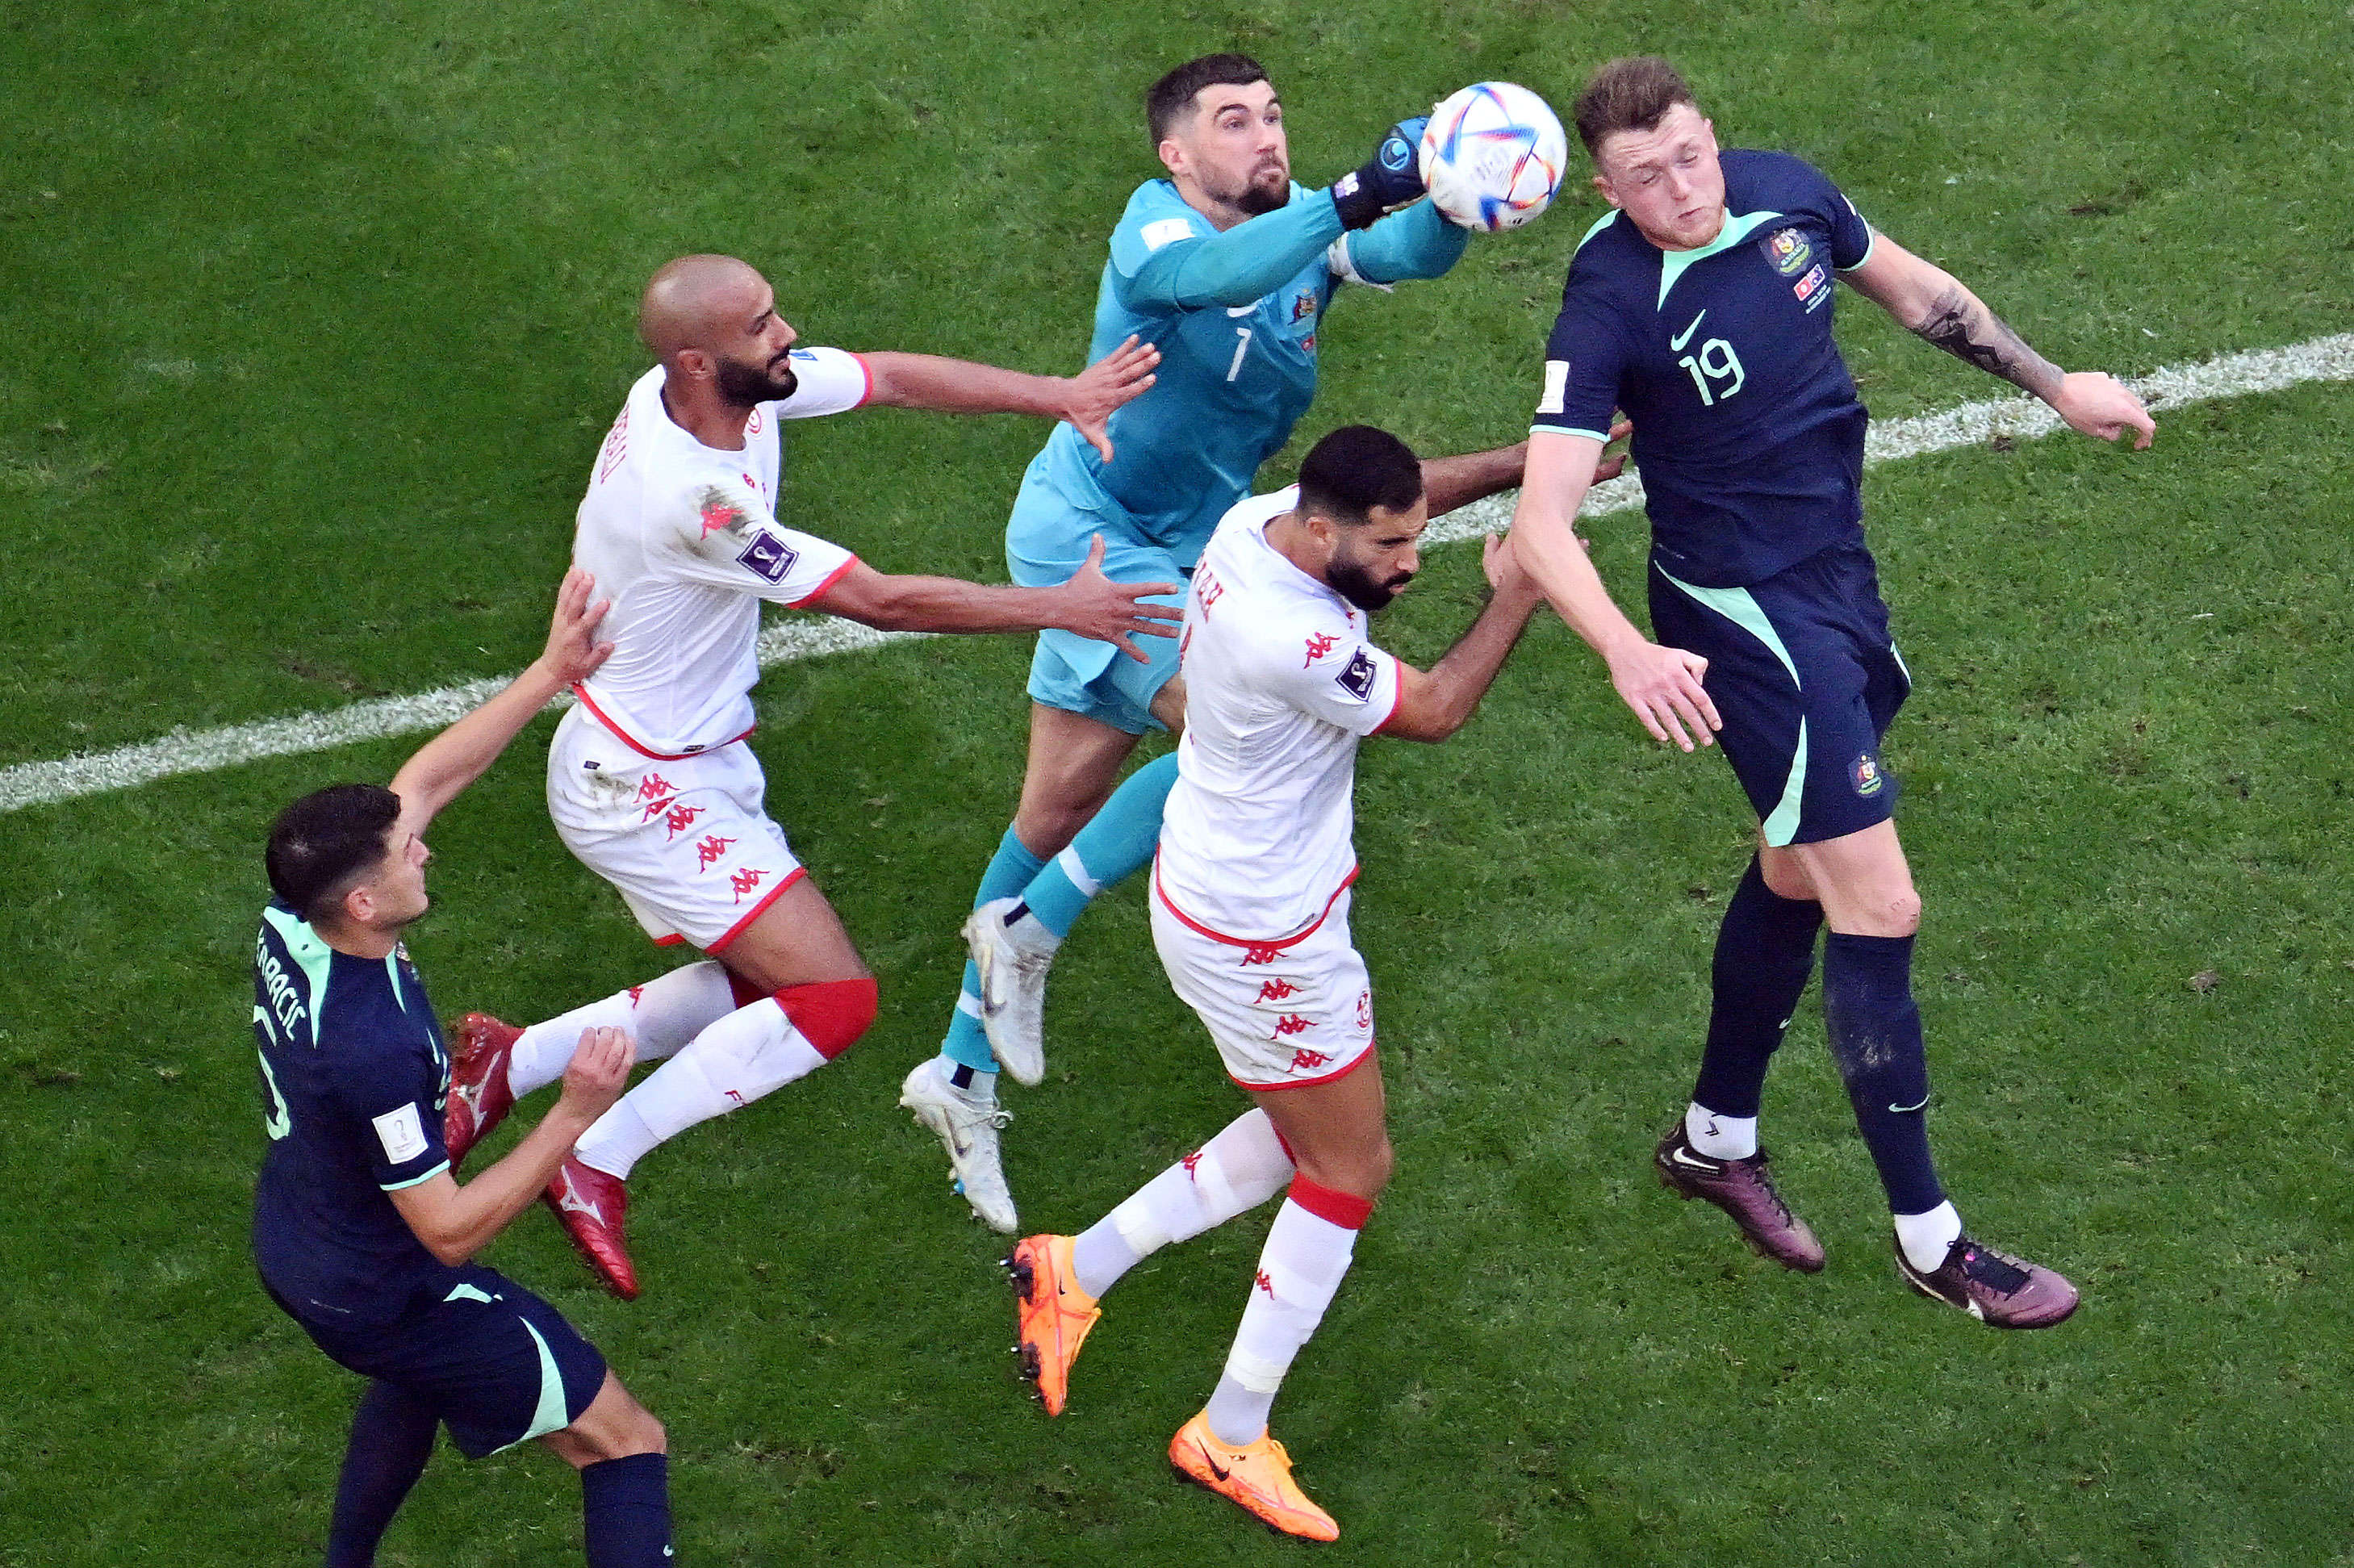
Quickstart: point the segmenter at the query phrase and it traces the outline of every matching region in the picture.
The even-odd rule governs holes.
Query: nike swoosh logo
[[[1681,334],[1671,339],[1671,350],[1680,353],[1690,340],[1707,313],[1704,308],[1700,313],[1696,315]]]
[[[1229,1478],[1231,1472],[1229,1468],[1219,1465],[1205,1445],[1196,1445],[1200,1446],[1205,1462],[1216,1479],[1224,1481]]]
[[[1893,1104],[1888,1107],[1892,1114],[1907,1114],[1923,1110],[1928,1102],[1928,1097],[1925,1095],[1921,1101],[1911,1107],[1899,1106]]]
[[[1680,1146],[1671,1151],[1670,1158],[1673,1163],[1699,1171],[1714,1171],[1719,1162],[1697,1156]]]

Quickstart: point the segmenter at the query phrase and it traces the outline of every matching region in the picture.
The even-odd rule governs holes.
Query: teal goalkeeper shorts
[[[1148,600],[1182,609],[1190,567],[1181,567],[1172,551],[1146,538],[1132,518],[1107,497],[1092,506],[1076,505],[1041,476],[1034,463],[1015,501],[1007,534],[1008,569],[1015,585],[1049,588],[1067,581],[1084,564],[1094,535],[1105,539],[1104,574],[1113,581],[1178,584],[1177,593]],[[1140,662],[1115,646],[1066,631],[1049,630],[1038,635],[1027,692],[1036,703],[1088,717],[1134,736],[1167,727],[1150,714],[1150,703],[1178,670],[1178,638],[1139,635],[1132,640],[1150,661]]]

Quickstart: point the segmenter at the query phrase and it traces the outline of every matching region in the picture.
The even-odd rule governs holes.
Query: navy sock
[[[1861,1131],[1879,1171],[1893,1213],[1925,1213],[1946,1201],[1931,1157],[1925,1122],[1929,1086],[1920,1019],[1910,984],[1914,937],[1886,938],[1832,932],[1825,941],[1824,1002],[1831,1051],[1846,1085]]]
[[[649,1452],[588,1465],[580,1470],[588,1568],[665,1568],[673,1562],[666,1455]]]
[[[1781,898],[1768,887],[1755,856],[1724,911],[1713,958],[1712,1012],[1702,1062],[1691,1097],[1695,1103],[1726,1117],[1753,1118],[1758,1115],[1765,1076],[1811,972],[1816,938],[1823,918],[1819,903]]]
[[[372,1382],[355,1414],[337,1487],[325,1560],[326,1568],[372,1568],[377,1545],[407,1495],[423,1472],[430,1454],[438,1421],[433,1410],[417,1396],[387,1382]]]

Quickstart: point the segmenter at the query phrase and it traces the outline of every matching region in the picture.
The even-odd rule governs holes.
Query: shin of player
[[[1354,761],[1360,740],[1375,733],[1435,742],[1468,720],[1533,611],[1539,594],[1505,551],[1490,551],[1496,595],[1455,648],[1426,674],[1370,642],[1366,620],[1412,579],[1426,512],[1419,467],[1404,444],[1381,430],[1349,426],[1317,443],[1295,488],[1232,508],[1210,542],[1187,599],[1185,650],[1190,710],[1150,893],[1154,941],[1173,988],[1204,1022],[1226,1071],[1255,1107],[1078,1236],[1031,1235],[1008,1258],[1017,1294],[1019,1354],[1050,1414],[1063,1410],[1072,1361],[1100,1312],[1096,1301],[1138,1260],[1287,1192],[1246,1287],[1244,1311],[1222,1375],[1205,1405],[1172,1438],[1168,1457],[1182,1473],[1288,1534],[1331,1541],[1339,1526],[1300,1489],[1267,1422],[1280,1383],[1336,1294],[1392,1166],[1367,969],[1350,938]]]
[[[1116,575],[1174,578],[1193,565],[1216,521],[1243,496],[1257,466],[1282,445],[1315,395],[1327,314],[1342,282],[1388,284],[1444,274],[1462,254],[1467,236],[1426,202],[1410,152],[1418,122],[1392,129],[1365,166],[1319,192],[1292,182],[1282,102],[1257,61],[1228,53],[1200,58],[1170,71],[1146,93],[1148,132],[1167,175],[1138,187],[1112,236],[1098,297],[1090,355],[1135,334],[1158,344],[1163,355],[1154,389],[1111,418],[1117,461],[1055,433],[1026,471],[1007,529],[1008,565],[1015,582],[1060,582],[1096,532],[1108,537]],[[1034,1085],[1044,1073],[1043,995],[1055,951],[1087,902],[1151,858],[1177,764],[1166,755],[1119,779],[1141,736],[1182,726],[1185,698],[1172,649],[1156,648],[1146,664],[1116,659],[1104,644],[1052,632],[1041,638],[1032,669],[1030,747],[1019,806],[977,888],[965,934],[972,956],[938,1055],[907,1075],[902,1101],[943,1139],[963,1193],[983,1222],[1011,1234],[1018,1223],[998,1156],[997,1069]],[[1433,485],[1434,512],[1518,482],[1517,450],[1465,466]]]
[[[1655,1168],[1669,1188],[1723,1207],[1755,1247],[1793,1268],[1820,1269],[1823,1249],[1769,1180],[1755,1128],[1765,1070],[1807,982],[1821,927],[1825,1008],[1832,1051],[1892,1208],[1898,1273],[1916,1290],[1999,1326],[2033,1329],[2068,1317],[2078,1295],[2058,1273],[1971,1242],[1936,1178],[1925,1134],[1928,1075],[1910,970],[1920,906],[1893,820],[1896,787],[1881,765],[1880,742],[1911,688],[1864,539],[1860,484],[1867,416],[1830,334],[1838,290],[1852,287],[1924,338],[2046,400],[2076,430],[2147,445],[2154,427],[2137,398],[2110,377],[2052,366],[1955,279],[1873,230],[1823,173],[1788,154],[1726,149],[1667,61],[1616,60],[1595,74],[1575,108],[1598,189],[1616,210],[1581,241],[1552,337],[1513,538],[1562,617],[1606,659],[1614,685],[1658,741],[1721,746],[1757,816],[1759,851],[1726,909],[1717,945],[1708,1040],[1691,1104],[1656,1147]],[[1631,417],[1652,527],[1649,599],[1656,645],[1619,612],[1569,532],[1615,408]]]
[[[579,1470],[588,1559],[600,1568],[658,1568],[671,1560],[665,1433],[573,1326],[544,1300],[472,1258],[537,1194],[580,1135],[615,1102],[630,1067],[631,1038],[609,1021],[581,1027],[549,1051],[564,1089],[546,1117],[503,1159],[461,1186],[440,1136],[451,1071],[433,1011],[401,936],[427,909],[424,833],[432,820],[567,683],[590,675],[613,649],[594,640],[605,604],[591,605],[588,574],[567,576],[546,652],[509,687],[419,750],[386,788],[348,784],[313,792],[285,809],[272,827],[266,861],[273,894],[256,947],[254,1017],[269,1146],[255,1194],[252,1250],[267,1292],[333,1360],[370,1380],[353,1421],[329,1526],[328,1568],[365,1568],[426,1465],[440,1425],[470,1459],[535,1440]]]

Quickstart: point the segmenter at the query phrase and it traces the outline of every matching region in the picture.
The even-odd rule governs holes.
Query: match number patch
[[[1184,217],[1170,217],[1148,223],[1140,229],[1139,235],[1148,252],[1154,251],[1168,244],[1194,237],[1192,220]]]
[[[1363,647],[1354,651],[1349,662],[1336,677],[1336,684],[1360,702],[1368,701],[1374,685],[1377,673],[1377,663]]]
[[[766,529],[756,529],[745,549],[736,557],[738,562],[774,585],[782,583],[798,558],[798,552]]]
[[[418,1105],[412,1101],[371,1120],[389,1164],[398,1165],[413,1160],[426,1151],[428,1144],[422,1127]]]
[[[1564,410],[1566,383],[1571,366],[1566,360],[1547,360],[1544,365],[1543,391],[1536,412],[1541,415],[1560,415]]]

